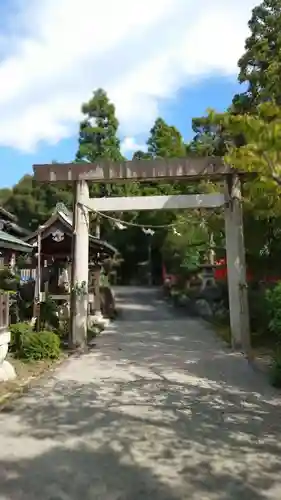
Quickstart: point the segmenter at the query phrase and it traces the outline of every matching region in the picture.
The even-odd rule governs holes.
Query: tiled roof
[[[5,207],[0,206],[0,213],[5,216],[11,221],[17,222],[16,221],[17,219],[15,215],[12,214],[4,208]]]
[[[73,224],[73,213],[68,210],[62,203],[58,203],[55,210],[50,218],[45,223],[41,228],[45,229],[51,226],[58,218],[72,230]],[[109,243],[98,238],[92,235],[89,235],[89,239],[95,246],[105,250],[110,254],[114,254],[118,253],[117,249]],[[25,236],[25,240],[32,241],[38,233],[38,230],[26,237]],[[37,246],[35,241],[33,246]]]
[[[14,249],[17,249],[19,247],[22,249],[26,249],[26,251],[31,251],[33,247],[24,241],[5,232],[1,230],[0,231],[0,248],[1,246],[1,242],[8,243],[10,247],[14,247]]]

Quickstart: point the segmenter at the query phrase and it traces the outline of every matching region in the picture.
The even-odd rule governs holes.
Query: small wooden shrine
[[[44,301],[47,294],[52,299],[62,303],[70,300],[71,265],[72,240],[73,236],[73,214],[62,204],[58,204],[52,216],[41,226],[33,233],[28,236],[25,240],[34,248],[34,255],[31,267],[37,267],[37,282],[40,281],[40,296],[37,289],[37,294],[40,298],[40,301]],[[88,282],[89,302],[90,310],[94,310],[94,300],[95,280],[100,270],[105,263],[117,254],[117,250],[110,244],[90,234],[89,239],[89,278]]]
[[[12,214],[2,207],[0,205],[0,268],[5,266],[9,266],[12,268],[15,266],[17,257],[19,254],[32,253],[32,248],[27,242],[23,240],[29,233],[28,231],[18,225],[16,216]]]

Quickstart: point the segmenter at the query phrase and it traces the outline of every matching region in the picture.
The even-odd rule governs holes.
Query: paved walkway
[[[124,316],[106,333],[97,340],[97,346],[87,355],[69,361],[57,371],[54,377],[15,403],[14,411],[0,414],[0,500],[188,500],[281,500],[281,409],[279,395],[269,387],[262,376],[252,371],[241,357],[226,351],[203,324],[193,319],[179,318],[158,298],[156,292],[146,290],[124,289],[119,294]]]

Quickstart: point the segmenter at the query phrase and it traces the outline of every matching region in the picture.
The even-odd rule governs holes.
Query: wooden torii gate
[[[83,283],[84,288],[88,286],[88,257],[89,221],[88,214],[89,210],[101,212],[141,210],[212,208],[223,207],[225,215],[226,249],[227,257],[229,301],[232,344],[235,349],[242,350],[248,357],[250,349],[249,313],[246,274],[241,191],[241,177],[229,166],[224,164],[221,158],[208,157],[200,158],[141,160],[126,161],[118,163],[104,161],[94,164],[84,163],[33,165],[35,181],[50,183],[67,182],[73,182],[75,203],[74,212],[74,234],[75,238],[72,286]],[[170,196],[158,196],[107,198],[99,198],[95,199],[89,197],[88,181],[95,183],[128,183],[134,181],[188,181],[201,179],[224,180],[224,193]],[[88,296],[84,294],[82,299],[76,295],[73,299],[75,312],[72,317],[72,331],[77,345],[84,345],[87,333]]]

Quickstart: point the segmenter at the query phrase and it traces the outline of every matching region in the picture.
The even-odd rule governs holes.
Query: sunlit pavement
[[[92,499],[115,500],[234,500],[246,500],[281,499],[281,410],[279,393],[270,388],[263,375],[253,371],[242,357],[227,350],[203,322],[177,315],[162,299],[160,293],[155,289],[121,288],[116,290],[121,317],[96,341],[96,345],[89,354],[72,359],[58,369],[53,377],[15,403],[13,411],[0,414],[0,500],[88,500]]]

